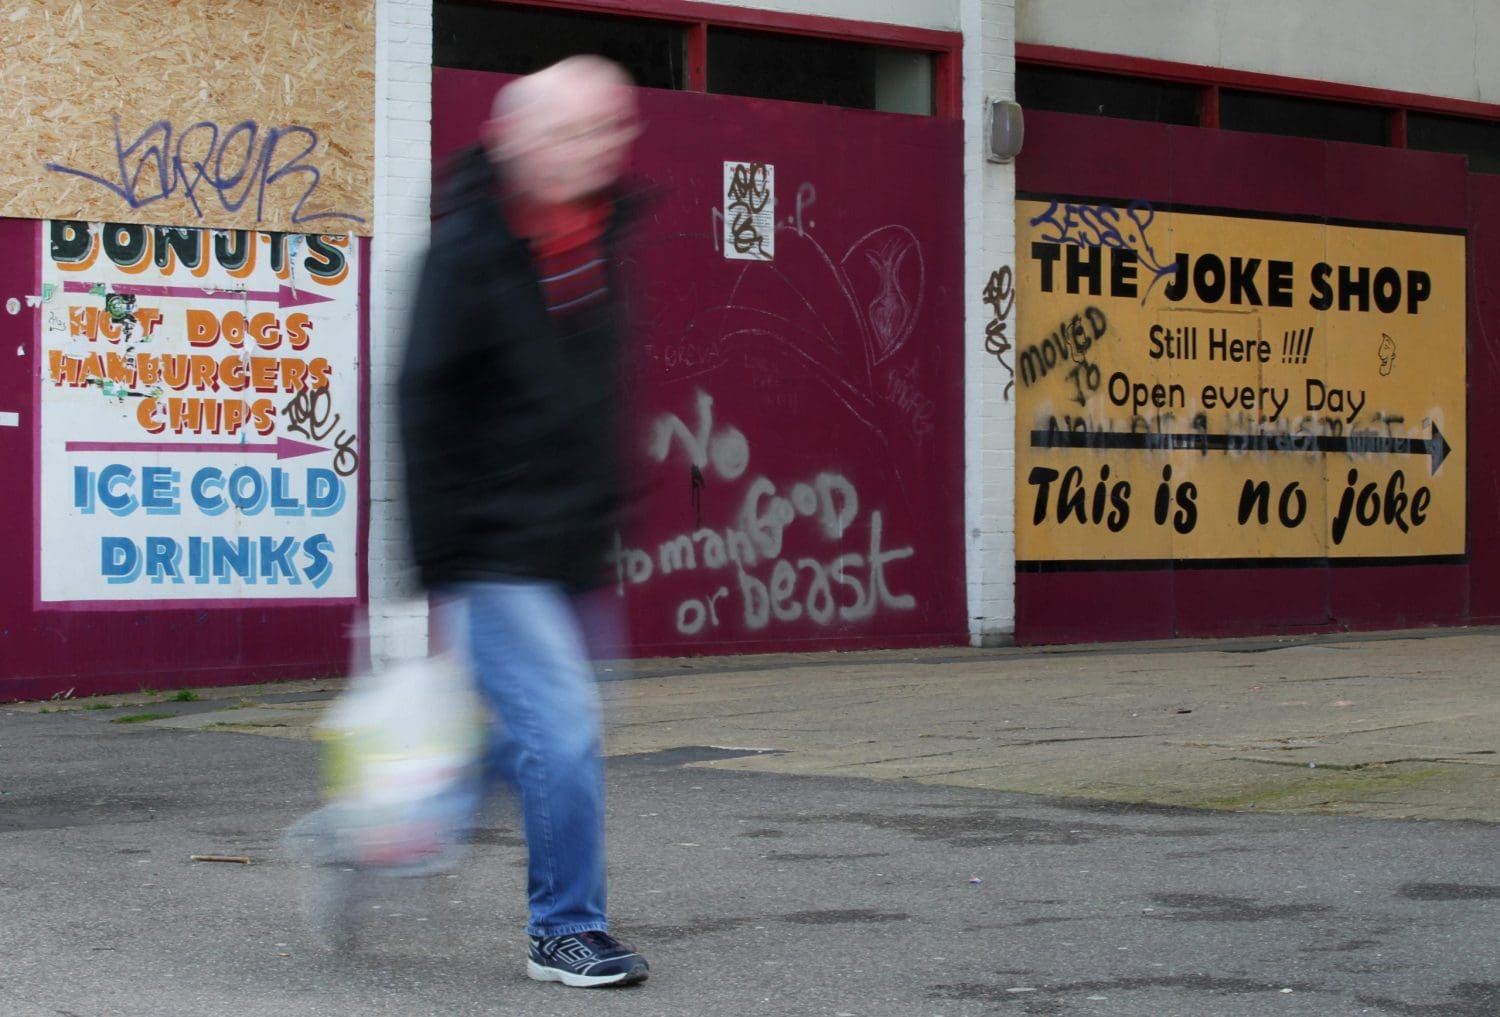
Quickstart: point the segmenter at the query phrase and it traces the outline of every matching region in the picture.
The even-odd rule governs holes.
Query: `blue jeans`
[[[439,630],[466,649],[479,690],[494,713],[485,769],[487,787],[503,779],[517,789],[528,850],[529,936],[553,936],[607,929],[603,774],[600,753],[600,706],[578,616],[568,594],[556,583],[522,580],[463,583],[444,590],[439,608]]]

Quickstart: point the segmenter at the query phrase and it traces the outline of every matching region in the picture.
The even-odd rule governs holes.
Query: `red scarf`
[[[553,314],[567,315],[597,303],[608,293],[602,240],[611,209],[608,199],[598,198],[582,202],[551,206],[538,206],[514,200],[508,203],[509,218],[518,235],[528,240],[547,307]]]

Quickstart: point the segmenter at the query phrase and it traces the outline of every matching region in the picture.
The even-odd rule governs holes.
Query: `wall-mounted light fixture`
[[[1014,100],[997,100],[989,102],[986,114],[987,126],[987,157],[989,161],[1003,163],[1011,162],[1021,151],[1024,138],[1024,121],[1022,107]]]

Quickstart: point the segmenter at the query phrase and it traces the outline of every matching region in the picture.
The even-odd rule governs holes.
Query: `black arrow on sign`
[[[1033,448],[1297,452],[1335,452],[1377,455],[1424,455],[1431,458],[1431,475],[1436,475],[1451,449],[1434,422],[1430,438],[1401,438],[1382,435],[1327,436],[1283,434],[1238,435],[1198,433],[1134,433],[1087,431],[1066,431],[1055,428],[1032,430],[1030,443]]]

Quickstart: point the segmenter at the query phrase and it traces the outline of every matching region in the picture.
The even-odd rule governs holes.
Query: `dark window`
[[[708,91],[715,93],[926,115],[933,113],[933,61],[931,53],[843,41],[710,27],[708,34]]]
[[[1195,125],[1200,121],[1201,89],[1196,86],[1151,79],[1022,64],[1018,66],[1016,81],[1017,101],[1024,108],[1048,111],[1096,115],[1183,125]]]
[[[1225,129],[1378,145],[1387,144],[1387,111],[1380,107],[1351,104],[1225,89],[1220,92],[1220,126]]]
[[[531,73],[568,56],[583,53],[598,53],[623,65],[641,86],[668,89],[683,88],[684,30],[680,25],[634,19],[483,4],[438,2],[433,14],[433,61],[436,66],[517,74]]]
[[[1500,123],[1411,112],[1407,116],[1407,139],[1409,148],[1467,155],[1471,172],[1500,173]]]

